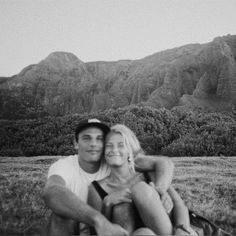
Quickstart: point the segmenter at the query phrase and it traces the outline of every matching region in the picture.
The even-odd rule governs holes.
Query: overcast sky
[[[46,57],[52,52],[57,51],[71,52],[84,62],[101,60],[112,61],[123,59],[139,59],[157,52],[191,43],[204,43],[212,41],[215,37],[229,34],[236,35],[236,0],[0,0],[0,76],[11,76],[18,73],[26,66],[37,63]]]

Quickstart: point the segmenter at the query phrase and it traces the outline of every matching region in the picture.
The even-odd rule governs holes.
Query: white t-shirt
[[[78,155],[72,155],[74,156],[69,156],[65,158],[60,159],[53,164],[52,165],[49,169],[48,176],[48,178],[53,175],[58,175],[62,177],[65,181],[66,183],[66,187],[78,196],[82,201],[87,202],[88,192],[88,187],[91,183],[92,181],[96,180],[100,180],[106,177],[110,174],[110,168],[104,163],[102,164],[97,172],[92,174],[86,172],[80,167],[79,162]]]
[[[91,174],[86,172],[80,167],[79,163],[79,159],[78,155],[72,155],[74,156],[69,156],[65,158],[60,159],[54,163],[52,165],[49,169],[48,176],[48,178],[53,175],[58,175],[62,177],[65,181],[66,183],[66,187],[79,197],[82,201],[87,202],[88,192],[88,187],[91,183],[92,181],[96,180],[100,180],[106,177],[110,174],[110,168],[104,163],[102,163],[99,169],[96,173]],[[84,224],[80,223],[80,233],[83,233],[87,234],[89,233],[88,228],[89,227]]]

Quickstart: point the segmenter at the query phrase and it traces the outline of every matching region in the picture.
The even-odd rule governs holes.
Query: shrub
[[[186,112],[174,110],[171,111],[163,108],[159,109],[155,109],[151,107],[145,107],[132,106],[113,110],[112,109],[101,112],[79,115],[78,114],[61,117],[50,117],[39,119],[10,121],[0,120],[0,156],[20,156],[24,155],[28,156],[41,155],[66,155],[74,153],[73,142],[74,134],[74,130],[78,122],[83,119],[93,118],[95,117],[111,125],[118,123],[123,123],[133,130],[138,137],[144,150],[150,154],[164,154],[169,156],[226,155],[232,156],[236,154],[236,136],[235,119],[228,115],[217,113],[212,113]]]

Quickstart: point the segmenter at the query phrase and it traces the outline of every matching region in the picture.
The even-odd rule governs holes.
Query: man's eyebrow
[[[90,137],[94,135],[88,134],[82,134],[81,137]],[[97,137],[104,137],[104,135],[102,134],[98,134]]]
[[[82,134],[81,137],[90,137],[92,135],[86,134]]]

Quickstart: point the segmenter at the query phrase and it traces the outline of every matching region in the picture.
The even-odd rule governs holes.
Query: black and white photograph
[[[0,0],[0,235],[35,236],[54,236],[87,235],[127,236],[131,235],[230,236],[236,235],[236,0]]]

